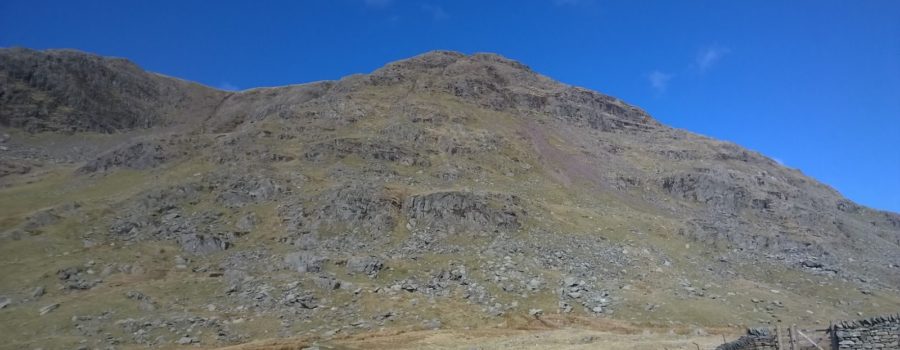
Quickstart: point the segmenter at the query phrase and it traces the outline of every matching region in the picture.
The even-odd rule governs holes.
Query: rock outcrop
[[[520,199],[512,195],[498,194],[487,194],[451,191],[452,192],[438,192],[409,196],[403,206],[404,211],[414,229],[436,230],[447,231],[451,233],[464,231],[483,232],[491,233],[501,231],[513,231],[519,228],[524,218],[524,212],[521,208]]]
[[[93,131],[107,133],[131,129],[170,125],[183,122],[189,116],[210,114],[226,93],[192,83],[146,72],[128,60],[117,58],[105,58],[70,50],[58,50],[38,51],[22,48],[0,49],[0,125],[25,129],[32,132],[51,131]]]

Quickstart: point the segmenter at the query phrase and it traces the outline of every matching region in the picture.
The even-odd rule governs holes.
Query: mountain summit
[[[3,132],[0,183],[0,334],[15,334],[11,347],[137,346],[228,345],[262,338],[303,336],[316,339],[382,329],[462,328],[503,324],[518,328],[542,316],[564,323],[618,320],[663,327],[712,327],[739,324],[821,322],[900,307],[900,215],[858,206],[829,187],[754,151],[663,125],[641,109],[604,94],[559,83],[501,55],[435,51],[389,64],[369,74],[306,84],[228,92],[148,72],[128,61],[66,50],[41,51],[0,48],[0,123]]]

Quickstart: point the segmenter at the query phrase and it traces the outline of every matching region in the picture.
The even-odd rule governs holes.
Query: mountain
[[[678,330],[785,322],[809,324],[900,309],[900,215],[857,205],[827,186],[754,151],[661,124],[643,110],[611,96],[559,83],[501,55],[435,51],[389,64],[369,74],[306,84],[228,92],[144,71],[131,62],[67,50],[42,50],[0,49],[0,124],[3,128],[0,179],[0,332],[4,347],[136,346],[225,345],[276,337],[332,338],[371,331],[530,325],[535,321],[574,325],[611,320]]]
[[[0,86],[2,125],[22,129],[30,132],[57,131],[79,132],[90,131],[107,133],[132,129],[157,127],[175,124],[211,114],[226,94],[197,84],[145,72],[136,65],[124,59],[98,57],[69,50],[50,50],[42,52],[18,48],[3,50],[0,62]]]

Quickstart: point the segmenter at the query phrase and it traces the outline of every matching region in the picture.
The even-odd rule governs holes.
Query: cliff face
[[[714,324],[783,320],[823,321],[900,305],[900,215],[860,207],[826,186],[753,151],[662,125],[641,109],[601,93],[560,84],[500,55],[432,52],[390,64],[369,74],[350,76],[340,80],[229,93],[145,72],[127,61],[74,52],[0,49],[0,121],[8,135],[0,168],[0,232],[8,258],[34,262],[25,270],[3,264],[1,294],[12,295],[17,309],[33,307],[20,285],[63,285],[47,296],[62,301],[82,293],[86,301],[65,301],[81,305],[102,305],[101,296],[127,289],[155,295],[131,303],[153,305],[152,315],[174,322],[176,292],[202,281],[187,297],[190,305],[218,304],[209,313],[254,313],[262,319],[281,319],[284,332],[306,334],[354,323],[353,329],[432,322],[449,326],[487,322],[499,316],[544,312],[656,322]],[[262,336],[258,328],[205,322],[204,326],[228,335],[203,342],[233,342]],[[72,268],[90,257],[110,271],[101,278]],[[71,253],[56,261],[36,260],[28,254],[40,251],[41,255]],[[127,342],[155,344],[153,339],[125,334]],[[73,272],[49,278],[57,270]]]

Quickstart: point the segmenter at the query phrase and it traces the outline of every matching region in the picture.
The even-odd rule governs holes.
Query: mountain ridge
[[[336,328],[349,333],[390,326],[464,327],[490,324],[538,309],[568,317],[609,318],[661,325],[714,325],[783,322],[821,322],[900,305],[900,215],[859,206],[828,186],[752,150],[661,124],[640,108],[601,93],[557,82],[503,56],[437,51],[390,63],[368,74],[352,75],[339,80],[230,92],[160,77],[78,56],[69,64],[55,62],[57,53],[1,49],[0,62],[0,106],[4,153],[0,166],[0,252],[13,259],[1,267],[0,294],[13,296],[12,315],[28,320],[104,329],[129,344],[169,345],[174,335],[158,326],[124,331],[97,315],[110,302],[119,304],[117,317],[180,325],[179,310],[204,319],[202,343],[230,344],[263,337],[268,328],[287,334],[320,335]],[[42,319],[27,315],[36,301],[23,286],[60,286],[45,297],[66,306]],[[221,324],[212,317],[250,317],[264,319],[258,326]],[[75,311],[97,316],[97,321],[68,321]],[[79,340],[79,333],[63,331],[62,342]],[[170,338],[160,342],[143,334]],[[10,323],[8,332],[24,332]]]

